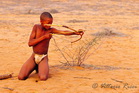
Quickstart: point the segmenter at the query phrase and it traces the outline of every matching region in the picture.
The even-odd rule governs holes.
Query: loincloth
[[[39,64],[42,60],[43,58],[47,56],[47,54],[35,54],[35,56],[34,56],[36,64]]]

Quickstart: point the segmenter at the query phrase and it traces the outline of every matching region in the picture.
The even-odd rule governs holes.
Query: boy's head
[[[45,20],[45,18],[53,18],[51,14],[48,12],[43,12],[40,16],[40,20]]]
[[[44,28],[49,29],[50,27],[51,26],[46,26],[43,24],[52,24],[53,20],[53,19],[52,15],[48,12],[43,12],[40,16],[40,20],[41,24]]]

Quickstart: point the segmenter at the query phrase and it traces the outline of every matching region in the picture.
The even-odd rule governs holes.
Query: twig
[[[87,56],[84,60],[86,60],[96,51],[100,48],[104,41],[94,50],[94,51]],[[101,38],[101,37],[100,36],[100,38]]]
[[[72,77],[75,78],[86,79],[91,79],[93,78],[83,77]]]
[[[13,74],[13,73],[9,74],[0,75],[0,80],[7,79],[7,78],[11,78]]]
[[[111,80],[121,83],[122,83],[124,82],[119,80],[113,79],[111,77]]]
[[[92,39],[94,40],[90,40],[92,41],[88,43],[84,50],[82,54],[82,59],[79,65],[80,66],[84,61],[89,51],[95,43],[93,42],[95,42],[97,38]]]
[[[7,89],[13,91],[15,89],[6,87],[2,87],[0,88]]]
[[[53,38],[55,45],[62,55],[67,62],[69,66],[70,64],[69,62],[61,50],[58,46],[54,38]]]

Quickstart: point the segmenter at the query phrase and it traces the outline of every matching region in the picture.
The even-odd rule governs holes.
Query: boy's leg
[[[38,65],[38,71],[40,72],[38,72],[40,80],[47,80],[48,79],[49,71],[48,58],[48,56],[46,56]]]
[[[35,69],[36,65],[34,61],[34,54],[32,54],[30,58],[24,63],[19,73],[18,78],[19,80],[23,80],[27,79],[30,73]]]

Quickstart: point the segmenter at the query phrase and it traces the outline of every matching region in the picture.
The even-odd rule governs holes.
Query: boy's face
[[[43,28],[44,27],[46,29],[48,29],[52,26],[47,26],[44,24],[52,24],[53,20],[53,18],[45,18],[44,20],[40,20],[40,22]]]

